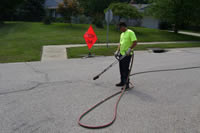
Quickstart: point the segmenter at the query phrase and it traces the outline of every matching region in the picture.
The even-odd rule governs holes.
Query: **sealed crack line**
[[[181,71],[185,70],[198,69],[200,68],[200,66],[196,66],[192,67],[188,67],[178,68],[164,69],[153,70],[138,72],[134,73],[129,76],[132,76],[142,74],[152,73],[161,72],[175,71]]]
[[[38,87],[44,83],[39,83],[27,89],[18,90],[14,91],[4,92],[0,92],[0,96],[3,95],[11,94],[16,93],[28,91],[30,91],[37,88]]]
[[[62,81],[48,82],[38,83],[35,85],[27,89],[24,89],[13,91],[4,92],[0,92],[0,97],[2,95],[6,95],[15,93],[24,92],[30,91],[35,89],[42,85],[54,84],[59,83],[75,83],[72,81],[64,80],[66,81]]]

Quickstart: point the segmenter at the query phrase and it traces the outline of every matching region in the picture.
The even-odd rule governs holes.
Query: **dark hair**
[[[126,23],[124,22],[120,22],[119,25],[119,27],[127,27]]]

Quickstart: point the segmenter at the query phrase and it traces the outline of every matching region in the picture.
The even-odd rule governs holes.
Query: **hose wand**
[[[97,79],[104,73],[116,64],[121,60],[127,56],[126,55],[119,57],[115,56],[116,60],[111,64],[107,67],[101,72],[92,79],[95,80]]]

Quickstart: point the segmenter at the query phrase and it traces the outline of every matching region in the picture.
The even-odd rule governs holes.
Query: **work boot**
[[[129,89],[130,89],[129,84],[126,84],[125,89],[126,90],[125,91]],[[124,88],[122,86],[121,90],[123,90]]]
[[[125,85],[125,83],[121,82],[115,85],[118,87],[121,87]]]

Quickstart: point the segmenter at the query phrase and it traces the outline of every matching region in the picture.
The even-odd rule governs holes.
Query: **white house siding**
[[[151,28],[158,29],[159,27],[159,20],[158,20],[155,18],[151,16],[143,16],[143,19],[141,21],[141,25],[142,27]],[[144,13],[146,9],[151,5],[148,4],[133,4],[131,5],[137,8],[139,12]]]
[[[61,15],[57,13],[56,14],[56,10],[57,8],[59,3],[64,1],[62,0],[46,0],[45,3],[45,8],[49,9],[48,10],[48,14],[49,16],[57,18],[57,17],[61,17]]]
[[[63,0],[45,0],[45,7],[48,8],[56,8],[60,2],[63,2]]]
[[[160,21],[156,19],[151,16],[144,16],[142,20],[141,26],[143,27],[150,28],[158,29],[159,22]]]

